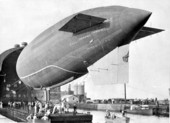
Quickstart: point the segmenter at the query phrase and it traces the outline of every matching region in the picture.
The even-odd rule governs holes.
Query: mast
[[[124,93],[125,105],[126,103],[126,83],[124,83]]]
[[[170,97],[169,99],[169,118],[170,116]],[[170,87],[169,89],[169,98],[170,96]],[[170,117],[169,119],[169,123],[170,123]]]

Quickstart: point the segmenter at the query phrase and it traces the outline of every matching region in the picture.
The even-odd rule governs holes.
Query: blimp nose
[[[121,15],[119,19],[120,25],[122,29],[125,33],[134,32],[138,31],[147,21],[151,15],[152,13],[148,11],[137,9],[133,9],[129,8],[127,9],[121,13]]]

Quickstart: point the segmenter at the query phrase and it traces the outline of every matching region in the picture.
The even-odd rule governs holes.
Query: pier
[[[21,122],[24,123],[32,123],[34,121],[36,123],[43,123],[41,122],[48,123],[56,123],[54,122],[61,123],[92,123],[92,116],[91,114],[77,113],[76,114],[72,112],[59,114],[58,113],[56,114],[52,114],[49,116],[49,120],[46,121],[41,119],[31,120],[26,120],[26,119],[29,114],[28,112],[23,110],[11,108],[1,108],[0,110],[0,114],[10,119],[19,123]],[[38,116],[41,117],[43,116]]]
[[[131,109],[132,105],[130,104],[103,104],[99,103],[101,104],[92,103],[88,104],[89,103],[80,103],[78,104],[77,105],[78,109],[92,110],[103,111],[109,110],[115,112],[121,112],[122,110],[126,110],[126,112],[130,114],[141,115],[151,116],[153,115],[158,116],[169,117],[169,107],[166,105],[162,105],[158,107],[154,105],[148,105],[148,108],[145,109],[140,107],[141,106],[135,105],[137,106],[133,109]]]

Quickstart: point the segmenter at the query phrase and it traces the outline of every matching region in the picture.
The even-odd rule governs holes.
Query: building
[[[24,47],[20,47],[19,45],[15,45],[15,47],[10,49],[6,51],[1,54],[0,55],[0,100],[3,101],[4,104],[7,104],[8,101],[27,101],[32,100],[31,95],[31,90],[30,88],[25,86],[20,80],[17,74],[16,69],[16,63],[19,56]]]
[[[53,87],[55,88],[51,88],[49,91],[49,101],[53,103],[57,103],[60,102],[61,96],[61,92],[60,87]]]
[[[78,103],[79,102],[79,98],[77,96],[73,95],[66,95],[61,97],[62,100],[65,100],[69,103],[73,103],[71,104]]]
[[[7,105],[8,101],[13,102],[15,101],[20,102],[24,101],[25,102],[30,102],[35,101],[35,99],[41,100],[43,102],[49,101],[54,102],[59,102],[61,98],[61,94],[60,87],[53,87],[52,89],[48,90],[43,89],[39,90],[35,90],[25,85],[20,79],[16,71],[16,65],[18,58],[24,47],[26,47],[27,43],[25,42],[23,42],[21,47],[19,44],[16,44],[14,48],[9,49],[4,52],[0,54],[0,101],[3,101],[3,104]]]
[[[69,84],[68,88],[67,95],[73,95],[74,93],[71,89],[71,84]]]
[[[74,95],[75,95],[79,98],[79,102],[85,102],[86,95],[85,92],[85,88],[84,84],[75,84],[74,87]]]

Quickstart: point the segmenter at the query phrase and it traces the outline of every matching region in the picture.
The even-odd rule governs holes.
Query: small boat
[[[120,117],[116,116],[114,117],[105,117],[105,123],[129,123],[130,122],[130,118],[125,116],[126,117]]]
[[[135,114],[146,115],[153,115],[153,109],[149,108],[149,106],[147,105],[131,105],[130,109],[126,109],[126,112],[131,114]]]

